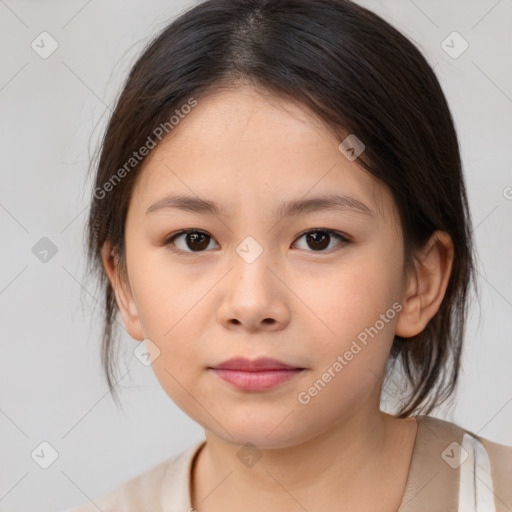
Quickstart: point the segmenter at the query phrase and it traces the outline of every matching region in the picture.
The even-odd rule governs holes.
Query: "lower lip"
[[[212,369],[220,378],[232,384],[240,390],[251,391],[262,391],[270,389],[293,378],[298,374],[304,370],[296,369],[264,370],[251,372],[239,370]]]

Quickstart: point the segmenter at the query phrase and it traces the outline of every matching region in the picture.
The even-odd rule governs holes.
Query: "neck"
[[[194,469],[193,506],[202,511],[252,509],[259,510],[264,503],[266,511],[289,509],[292,502],[297,510],[340,510],[340,500],[347,507],[342,510],[364,510],[363,497],[370,495],[375,496],[376,485],[381,487],[381,493],[389,496],[389,479],[399,477],[404,481],[398,487],[394,501],[400,502],[408,472],[416,431],[415,419],[401,420],[380,411],[371,414],[362,409],[315,438],[291,446],[271,449],[246,448],[240,451],[242,446],[228,443],[211,432],[206,432],[207,442],[198,456]],[[396,457],[406,449],[405,460]]]

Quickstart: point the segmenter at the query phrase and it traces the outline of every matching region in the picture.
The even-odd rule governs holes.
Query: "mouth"
[[[255,360],[251,360],[244,358],[234,358],[208,369],[222,379],[240,390],[249,391],[263,391],[271,389],[292,379],[303,372],[305,368],[289,365],[277,360],[268,358],[260,358]]]

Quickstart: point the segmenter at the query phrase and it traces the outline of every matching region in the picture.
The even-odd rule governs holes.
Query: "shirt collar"
[[[162,486],[160,495],[161,511],[189,512],[192,508],[191,503],[191,484],[192,468],[194,461],[200,450],[205,444],[207,440],[203,440],[191,446],[171,461],[167,468],[162,481]]]

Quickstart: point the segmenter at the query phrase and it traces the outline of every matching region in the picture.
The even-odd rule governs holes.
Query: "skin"
[[[304,107],[244,84],[207,95],[149,155],[136,182],[126,220],[126,261],[128,277],[125,281],[107,243],[103,252],[104,266],[113,285],[126,329],[135,340],[149,339],[161,352],[151,365],[164,390],[181,409],[204,428],[207,441],[193,467],[192,504],[198,511],[292,511],[397,510],[404,492],[417,429],[414,418],[398,419],[379,410],[382,381],[394,334],[409,337],[421,332],[440,307],[452,268],[453,245],[448,234],[438,231],[417,255],[417,276],[404,274],[402,233],[394,200],[385,186],[339,151],[337,139]],[[207,368],[238,355],[252,359],[265,355],[306,370],[271,390],[259,392],[239,391]],[[371,326],[397,302],[402,308],[307,405],[297,400],[351,345],[359,333]],[[373,215],[345,210],[316,211],[285,218],[274,213],[281,201],[307,198],[335,192],[353,197],[367,205]],[[148,206],[170,193],[215,200],[225,211],[225,216],[166,208],[146,215]],[[351,243],[341,243],[333,236],[319,252],[303,235],[305,230],[333,230],[349,236]],[[210,235],[198,253],[183,235],[167,246],[163,242],[181,229],[198,229]],[[248,235],[254,238],[264,251],[249,264],[235,250]],[[236,453],[249,441],[262,457],[252,468],[242,464]]]

